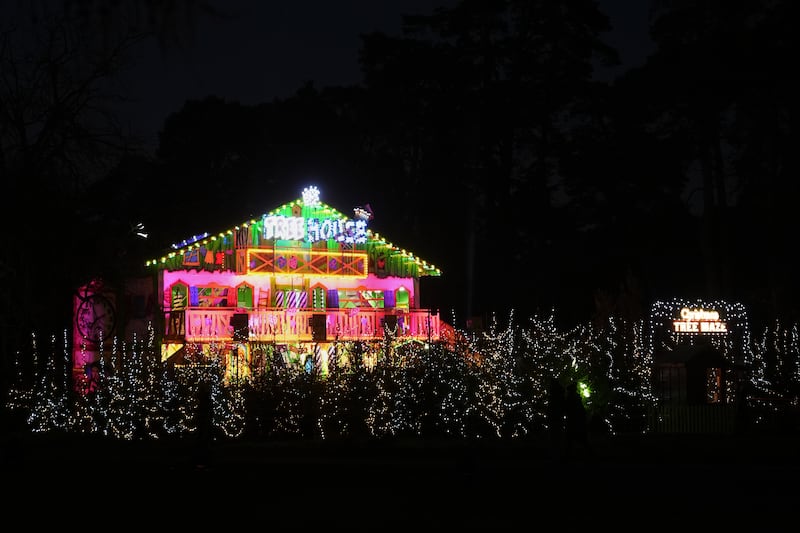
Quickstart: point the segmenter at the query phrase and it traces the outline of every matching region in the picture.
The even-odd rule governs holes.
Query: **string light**
[[[301,233],[305,233],[305,223],[311,223],[312,233],[311,240],[334,240],[344,245],[362,247],[372,256],[386,255],[387,261],[386,269],[392,274],[403,277],[412,276],[441,276],[442,272],[438,267],[393,244],[366,227],[366,221],[372,217],[356,217],[355,222],[339,211],[319,200],[319,190],[315,187],[307,187],[302,194],[302,199],[292,200],[261,216],[260,220],[253,219],[219,233],[220,240],[206,232],[170,245],[174,251],[159,259],[146,260],[145,266],[177,270],[186,269],[185,258],[193,250],[207,247],[210,252],[222,252],[232,257],[236,242],[232,237],[242,226],[260,238],[278,238],[283,237],[302,241]],[[217,270],[219,266],[199,261],[196,268]],[[304,213],[302,217],[295,215],[295,207]],[[276,234],[275,227],[284,228]],[[324,231],[321,221],[325,221]]]
[[[292,345],[288,353],[272,342],[252,343],[249,371],[232,380],[230,343],[186,344],[180,364],[164,362],[151,325],[144,336],[125,341],[117,338],[99,346],[97,386],[89,389],[69,363],[69,336],[50,337],[50,356],[43,357],[35,333],[28,353],[18,352],[7,408],[23,413],[32,432],[65,431],[96,433],[122,440],[149,439],[193,435],[197,428],[199,384],[206,383],[211,391],[213,427],[221,439],[247,436],[324,438],[445,437],[478,439],[519,438],[547,430],[548,379],[578,382],[586,409],[608,433],[649,430],[648,410],[659,401],[653,387],[653,348],[673,335],[664,326],[686,302],[677,300],[654,305],[651,320],[631,322],[611,318],[600,326],[588,324],[566,329],[557,328],[554,313],[517,322],[512,312],[504,325],[493,315],[486,332],[455,330],[451,340],[427,343],[395,337],[390,327],[384,340],[332,342],[311,353]],[[716,306],[732,326],[731,337],[711,336],[725,357],[748,361],[749,384],[760,396],[782,396],[796,407],[797,399],[792,393],[800,382],[800,344],[797,325],[776,323],[755,335],[747,330],[746,315],[740,305],[702,302],[706,309]],[[779,415],[774,403],[755,403],[758,414],[752,423],[765,424]],[[68,376],[73,374],[80,395],[68,390]],[[32,367],[26,371],[20,361],[29,361]]]

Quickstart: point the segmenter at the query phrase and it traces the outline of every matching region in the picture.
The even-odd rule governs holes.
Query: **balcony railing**
[[[441,328],[439,315],[423,309],[406,310],[390,309],[288,309],[284,308],[241,310],[234,308],[214,308],[204,307],[179,310],[169,310],[165,312],[165,339],[170,340],[179,340],[187,342],[212,342],[234,340],[234,328],[231,320],[235,314],[246,314],[248,326],[247,337],[248,341],[275,342],[302,342],[323,341],[321,334],[324,320],[324,341],[382,339],[387,331],[395,337],[439,341]],[[320,324],[315,328],[314,321]]]

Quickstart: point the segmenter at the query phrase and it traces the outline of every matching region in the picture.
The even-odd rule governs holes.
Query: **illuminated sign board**
[[[305,219],[301,217],[273,216],[263,216],[263,234],[265,239],[300,240],[304,239],[305,229]]]
[[[700,309],[691,309],[687,307],[683,307],[680,311],[680,319],[672,321],[674,333],[692,333],[705,334],[718,333],[728,333],[727,323],[720,319],[719,311]]]
[[[263,238],[270,240],[278,239],[283,240],[304,240],[311,243],[323,240],[333,239],[340,242],[350,244],[365,243],[367,239],[367,225],[365,220],[333,219],[326,219],[282,216],[283,215],[264,215],[263,220]]]

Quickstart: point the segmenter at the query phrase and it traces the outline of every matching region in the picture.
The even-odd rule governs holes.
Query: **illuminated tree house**
[[[439,341],[443,326],[437,312],[419,308],[419,281],[422,276],[440,276],[440,270],[412,253],[398,247],[368,228],[371,212],[357,207],[352,218],[321,202],[315,186],[304,189],[302,197],[281,206],[268,213],[216,234],[203,234],[177,244],[167,256],[147,262],[147,268],[157,269],[157,287],[161,300],[163,335],[162,355],[166,359],[180,352],[186,355],[235,354],[248,369],[261,355],[306,361],[312,355],[324,366],[336,347],[347,341],[382,342]]]

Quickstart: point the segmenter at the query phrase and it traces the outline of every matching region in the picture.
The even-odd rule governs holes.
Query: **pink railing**
[[[427,310],[351,309],[329,309],[325,310],[299,309],[268,309],[238,310],[234,308],[190,308],[182,311],[169,311],[165,313],[166,325],[165,333],[168,338],[181,338],[188,342],[207,342],[233,340],[233,329],[231,319],[235,313],[247,313],[249,329],[248,336],[249,341],[278,342],[299,342],[320,340],[318,335],[315,339],[313,321],[315,315],[324,317],[325,340],[329,342],[337,340],[362,340],[383,338],[385,334],[384,324],[392,335],[398,337],[436,340],[440,338],[440,316]]]

